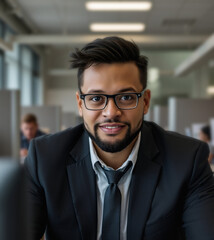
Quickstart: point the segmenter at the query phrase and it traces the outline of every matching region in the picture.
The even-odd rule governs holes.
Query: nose
[[[105,109],[103,109],[102,113],[104,117],[108,117],[108,118],[112,119],[116,117],[119,117],[121,115],[121,111],[116,105],[113,98],[109,98],[106,106]]]

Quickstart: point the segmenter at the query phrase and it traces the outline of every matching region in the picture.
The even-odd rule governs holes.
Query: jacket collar
[[[91,164],[89,148],[88,141],[88,135],[84,132],[73,149],[70,153],[70,158],[67,167],[67,171],[71,193],[77,219],[81,233],[83,239],[87,240],[88,239],[97,239],[97,205],[96,184],[96,180],[94,171]]]

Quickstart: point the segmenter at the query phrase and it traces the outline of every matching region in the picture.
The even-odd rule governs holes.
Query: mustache
[[[100,124],[107,123],[119,123],[124,124],[128,126],[130,126],[130,123],[124,121],[120,121],[117,119],[105,119],[104,121],[96,123],[94,127],[97,128]]]
[[[94,126],[94,130],[96,133],[98,129],[100,124],[107,123],[120,123],[128,126],[129,130],[131,127],[130,123],[122,121],[120,121],[117,119],[107,119],[101,122],[96,123]]]
[[[96,124],[104,123],[108,123],[117,122],[121,122],[116,118],[114,119],[106,119],[102,122]]]

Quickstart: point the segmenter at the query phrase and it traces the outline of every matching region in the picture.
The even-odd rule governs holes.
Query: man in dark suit
[[[102,39],[98,39],[88,44],[81,50],[77,50],[71,56],[72,68],[78,67],[78,76],[79,90],[76,94],[79,112],[83,119],[84,123],[74,128],[32,140],[28,156],[25,162],[29,183],[29,199],[33,211],[32,220],[33,237],[38,240],[46,230],[47,240],[59,240],[76,239],[93,240],[97,239],[120,240],[176,240],[184,238],[190,240],[209,240],[214,239],[214,180],[207,160],[208,154],[208,147],[205,143],[174,133],[165,131],[153,123],[144,121],[143,117],[148,111],[150,99],[150,91],[146,89],[147,75],[147,60],[145,56],[140,56],[138,47],[133,43],[117,37],[109,37]]]

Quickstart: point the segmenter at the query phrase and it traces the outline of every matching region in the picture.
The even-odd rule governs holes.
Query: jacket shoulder
[[[54,134],[49,134],[38,137],[34,139],[33,140],[34,144],[37,148],[41,148],[46,150],[50,148],[51,145],[51,150],[57,149],[60,150],[61,148],[64,149],[69,147],[72,148],[77,142],[77,141],[83,133],[84,132],[84,128],[83,124],[81,124],[73,128],[69,128],[65,130],[58,132]]]
[[[186,150],[186,153],[191,152],[198,151],[196,150],[200,147],[198,146],[203,146],[208,152],[208,146],[206,143],[194,138],[187,136],[181,134],[176,132],[166,130],[157,125],[156,123],[152,122],[145,122],[146,125],[150,128],[155,139],[157,144],[159,145],[159,147],[163,149],[165,147],[168,151],[172,150],[181,152],[185,152]]]

